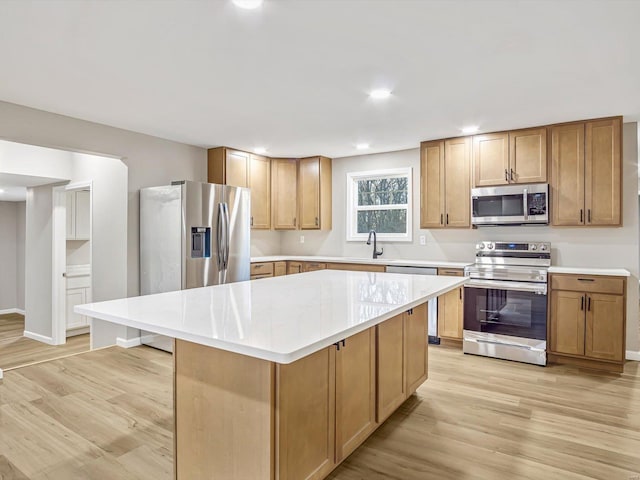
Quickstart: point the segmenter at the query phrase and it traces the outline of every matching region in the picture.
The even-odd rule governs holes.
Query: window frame
[[[391,242],[411,242],[413,234],[412,222],[413,218],[413,182],[412,167],[404,167],[402,168],[394,168],[355,172],[350,172],[346,174],[347,182],[347,186],[346,190],[347,194],[346,227],[346,241],[354,242],[357,241],[366,241],[368,237],[368,233],[357,233],[357,212],[365,210],[406,210],[406,231],[403,233],[390,233],[376,232],[378,241]],[[386,178],[399,178],[402,177],[407,177],[407,204],[403,204],[358,206],[358,198],[357,181]]]

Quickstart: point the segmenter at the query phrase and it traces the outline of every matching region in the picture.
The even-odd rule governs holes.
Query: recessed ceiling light
[[[391,91],[387,89],[375,89],[370,92],[369,96],[374,99],[384,99],[388,98],[391,94]]]
[[[261,6],[263,2],[263,0],[232,0],[235,5],[240,8],[251,10],[251,9],[255,9]]]
[[[264,147],[256,147],[254,150],[255,153],[258,154],[265,154],[266,152],[266,148]]]
[[[468,126],[463,128],[462,129],[462,133],[466,134],[470,134],[475,133],[479,130],[479,127],[477,126]]]
[[[371,146],[367,143],[361,143],[356,145],[356,149],[360,150],[364,150],[369,148]]]

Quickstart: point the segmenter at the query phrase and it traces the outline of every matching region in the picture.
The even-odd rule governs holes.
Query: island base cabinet
[[[274,452],[272,428],[273,424],[273,393],[274,363],[181,340],[176,340],[174,350],[175,464],[175,478],[179,480],[219,480],[272,479]]]
[[[331,346],[319,351],[290,364],[278,364],[276,370],[276,386],[277,390],[276,407],[276,480],[308,480],[324,478],[335,467],[335,347]]]

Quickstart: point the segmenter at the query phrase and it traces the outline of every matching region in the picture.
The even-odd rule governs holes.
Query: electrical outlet
[[[305,239],[304,235],[300,235],[300,243],[303,244],[305,240]]]
[[[420,235],[419,238],[420,245],[426,245],[426,236],[424,235]]]

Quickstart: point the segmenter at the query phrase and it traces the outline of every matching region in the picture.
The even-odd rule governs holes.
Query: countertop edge
[[[628,270],[621,268],[600,268],[578,267],[552,266],[548,268],[548,273],[585,274],[592,275],[629,277],[632,276]]]
[[[390,266],[406,266],[442,268],[458,268],[462,269],[466,266],[473,265],[474,261],[464,262],[457,262],[433,260],[399,259],[375,259],[342,257],[320,256],[292,255],[273,255],[271,256],[261,256],[251,257],[251,263],[286,261],[317,262],[356,264]]]

